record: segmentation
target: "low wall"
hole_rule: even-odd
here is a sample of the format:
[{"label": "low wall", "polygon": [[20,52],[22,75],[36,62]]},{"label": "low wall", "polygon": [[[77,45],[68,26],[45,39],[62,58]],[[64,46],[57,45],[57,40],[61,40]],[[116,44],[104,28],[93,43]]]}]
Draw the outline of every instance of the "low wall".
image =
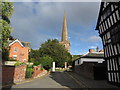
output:
[{"label": "low wall", "polygon": [[80,65],[74,66],[73,71],[80,75],[81,75],[87,78],[92,79],[101,80],[106,79],[106,68],[104,64],[95,63],[91,62],[84,62],[84,63]]},{"label": "low wall", "polygon": [[15,67],[13,66],[8,66],[4,65],[3,67],[2,65],[2,84],[9,84],[14,82],[14,75]]},{"label": "low wall", "polygon": [[94,71],[93,67],[95,63],[89,63],[91,62],[87,63],[89,62],[84,62],[83,64],[75,66],[74,69],[75,72],[80,75],[84,76],[88,78],[94,79],[94,72],[93,69]]},{"label": "low wall", "polygon": [[5,84],[9,84],[19,82],[25,80],[26,69],[26,65],[17,66],[13,66],[3,65],[2,68],[2,83]]},{"label": "low wall", "polygon": [[47,70],[41,70],[41,67],[39,66],[34,66],[33,71],[33,75],[32,76],[33,78],[37,78],[46,74],[47,72]]},{"label": "low wall", "polygon": [[23,65],[15,67],[14,78],[14,83],[19,82],[25,80],[26,72],[26,65]]}]

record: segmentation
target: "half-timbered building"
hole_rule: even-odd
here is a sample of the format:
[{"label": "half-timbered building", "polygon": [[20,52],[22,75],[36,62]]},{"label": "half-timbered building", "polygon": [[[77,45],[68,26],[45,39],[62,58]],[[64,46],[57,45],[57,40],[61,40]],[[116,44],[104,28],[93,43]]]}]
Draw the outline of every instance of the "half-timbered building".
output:
[{"label": "half-timbered building", "polygon": [[101,2],[101,5],[99,14],[97,23],[96,30],[98,30],[99,34],[102,39],[104,50],[104,57],[107,63],[107,77],[109,82],[120,86],[120,1],[118,2]]}]

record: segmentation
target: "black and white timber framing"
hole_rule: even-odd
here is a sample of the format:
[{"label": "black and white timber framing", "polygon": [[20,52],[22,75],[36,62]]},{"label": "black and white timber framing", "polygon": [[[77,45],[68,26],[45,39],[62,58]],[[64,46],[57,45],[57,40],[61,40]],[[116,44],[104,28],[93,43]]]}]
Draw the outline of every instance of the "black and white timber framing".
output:
[{"label": "black and white timber framing", "polygon": [[99,14],[97,23],[96,30],[98,30],[100,36],[102,40],[104,49],[104,56],[105,60],[107,63],[107,74],[108,82],[113,83],[111,84],[115,84],[119,86],[120,86],[120,1],[118,2],[101,2],[101,5]]}]

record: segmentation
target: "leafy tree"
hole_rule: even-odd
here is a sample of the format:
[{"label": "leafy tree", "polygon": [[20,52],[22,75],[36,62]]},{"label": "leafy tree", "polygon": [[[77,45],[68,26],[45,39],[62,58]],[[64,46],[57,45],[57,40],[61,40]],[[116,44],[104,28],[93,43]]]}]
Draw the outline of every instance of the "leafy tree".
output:
[{"label": "leafy tree", "polygon": [[10,25],[10,18],[13,12],[13,3],[9,2],[0,2],[0,14],[1,18],[0,23],[0,30],[1,28],[0,33],[0,45],[1,43],[0,51],[0,55],[2,51],[2,58],[3,60],[7,60],[8,58],[9,53],[8,50],[9,52],[8,45],[8,38],[10,37],[11,29],[12,29]]},{"label": "leafy tree", "polygon": [[40,61],[40,65],[41,63],[43,67],[47,70],[49,70],[52,66],[53,59],[51,57],[47,56],[42,56],[44,57],[41,57]]},{"label": "leafy tree", "polygon": [[54,59],[52,60],[55,61],[57,66],[64,67],[64,63],[67,62],[69,62],[71,60],[71,56],[69,52],[67,51],[63,45],[59,43],[59,41],[55,39],[53,40],[48,39],[50,40],[46,41],[44,44],[43,43],[39,49],[40,55],[41,57],[45,56],[49,56]]},{"label": "leafy tree", "polygon": [[73,61],[81,57],[83,55],[72,55],[72,61]]},{"label": "leafy tree", "polygon": [[38,63],[40,60],[40,55],[39,50],[35,50],[31,49],[29,56],[29,62],[32,62],[36,64],[36,65],[40,63]]}]

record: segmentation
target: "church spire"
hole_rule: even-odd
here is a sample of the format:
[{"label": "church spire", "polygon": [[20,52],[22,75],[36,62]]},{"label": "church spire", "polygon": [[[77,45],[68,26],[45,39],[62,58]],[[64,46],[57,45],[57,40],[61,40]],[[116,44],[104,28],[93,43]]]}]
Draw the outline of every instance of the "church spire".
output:
[{"label": "church spire", "polygon": [[60,43],[65,47],[68,52],[70,52],[70,40],[69,42],[68,37],[67,24],[66,17],[66,13],[64,11],[64,16],[62,30],[62,38]]},{"label": "church spire", "polygon": [[64,14],[63,24],[62,31],[62,40],[60,41],[68,41],[68,36],[67,25],[66,16],[66,12],[64,12]]}]

